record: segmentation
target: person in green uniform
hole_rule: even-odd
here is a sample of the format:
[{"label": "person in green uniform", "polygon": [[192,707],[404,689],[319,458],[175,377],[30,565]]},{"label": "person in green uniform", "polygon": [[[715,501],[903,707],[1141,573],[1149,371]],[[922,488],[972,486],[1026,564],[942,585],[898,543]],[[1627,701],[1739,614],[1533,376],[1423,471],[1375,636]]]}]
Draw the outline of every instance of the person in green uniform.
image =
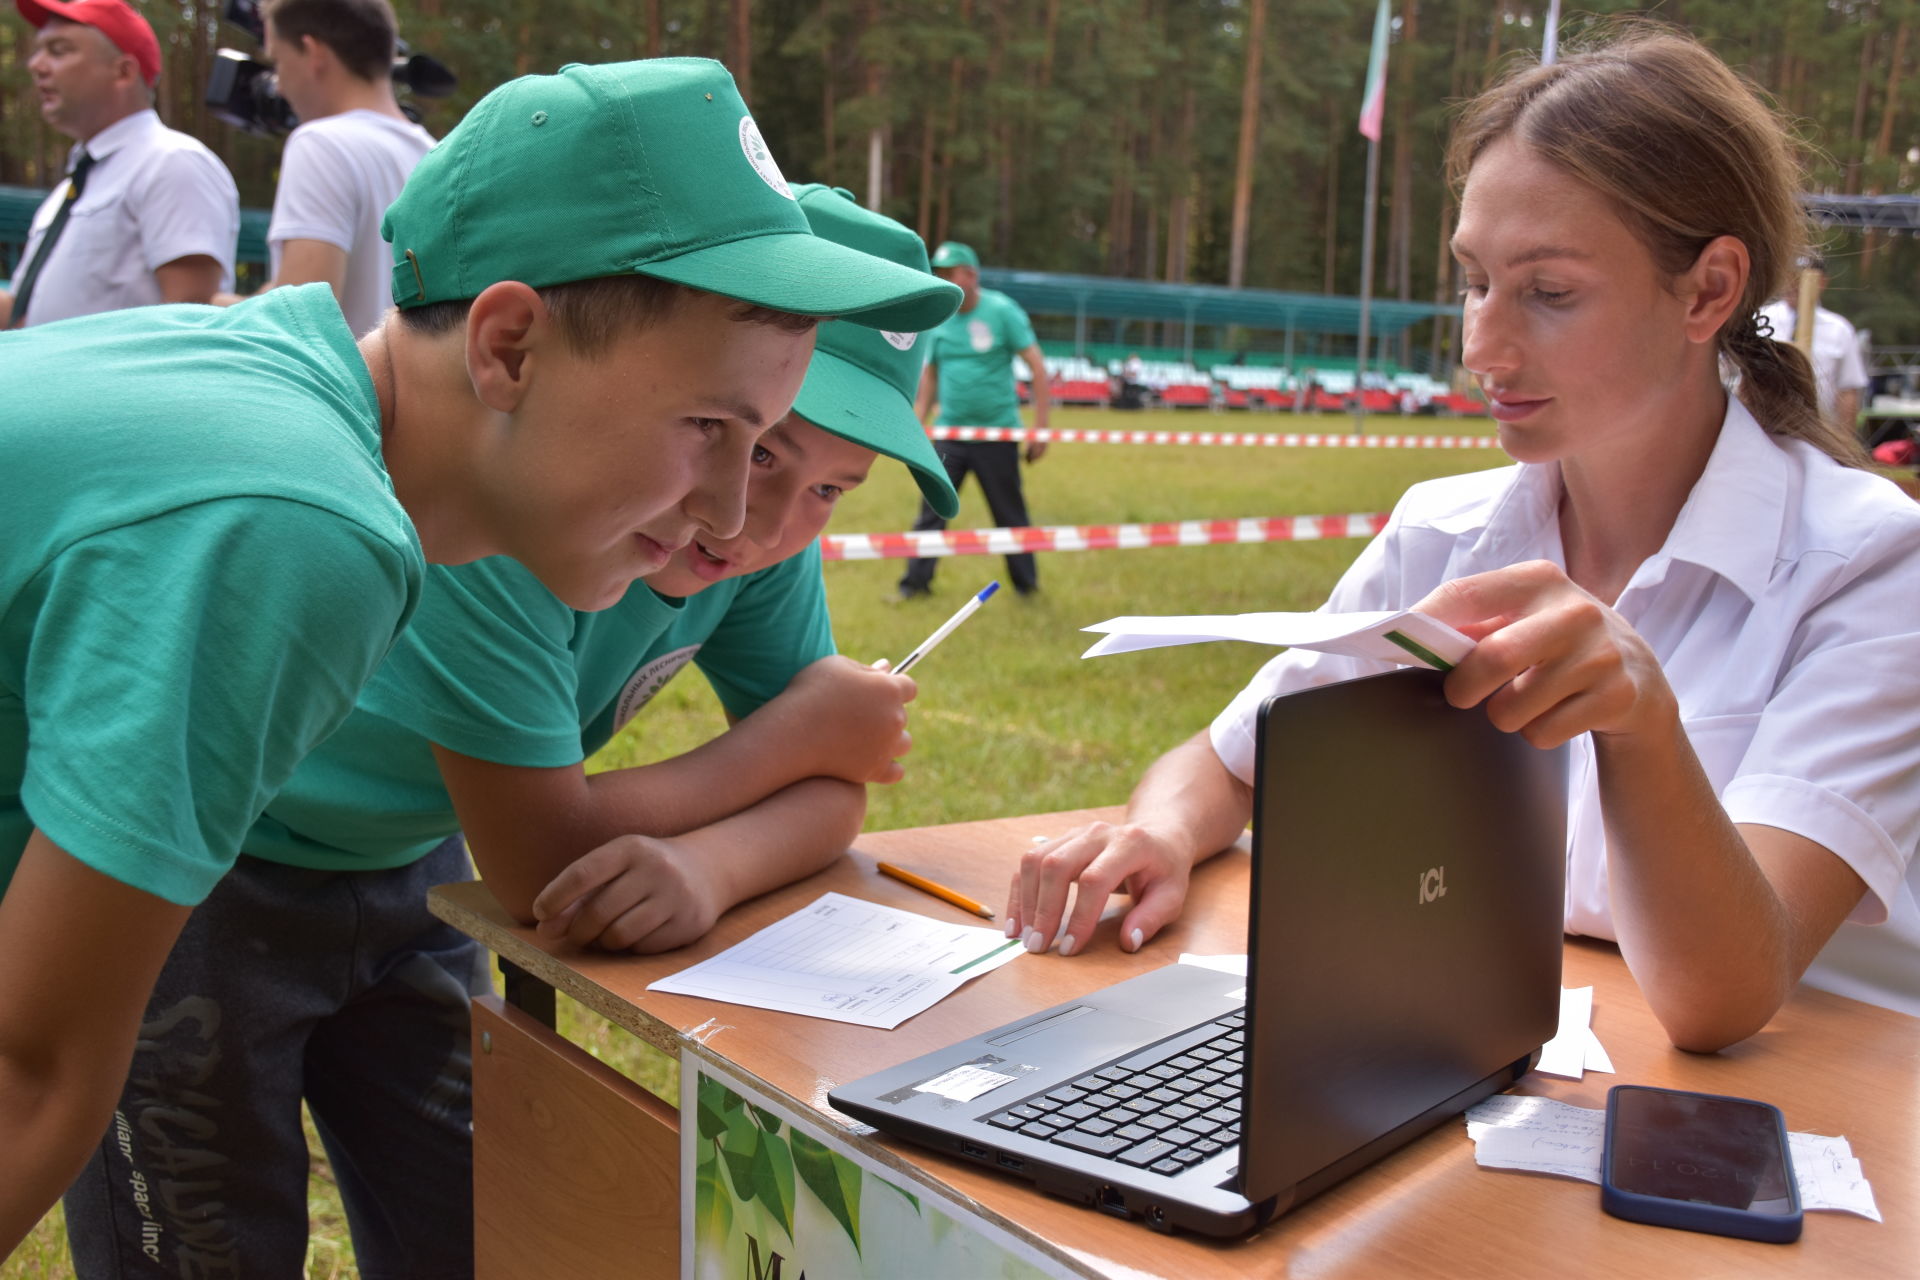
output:
[{"label": "person in green uniform", "polygon": [[[472,1273],[468,1000],[485,989],[483,950],[427,912],[426,888],[470,876],[462,830],[495,896],[526,923],[552,880],[547,930],[605,946],[657,951],[698,939],[731,904],[816,870],[848,847],[865,817],[865,783],[898,780],[913,681],[836,656],[816,540],[841,494],[861,483],[879,453],[913,467],[929,502],[952,512],[958,501],[913,412],[918,335],[826,324],[794,409],[754,444],[744,523],[732,536],[705,530],[603,612],[574,609],[513,559],[430,567],[419,610],[341,728],[307,757],[246,837],[238,865],[195,913],[162,972],[119,1111],[126,1129],[108,1136],[67,1198],[69,1236],[83,1275],[134,1272],[149,1236],[133,1187],[144,1182],[163,1237],[237,1259],[243,1274],[266,1274],[305,1248],[308,1155],[298,1113],[304,1098],[328,1150],[364,1274],[433,1278]],[[583,764],[688,664],[700,668],[734,726],[694,752],[642,767],[588,775]],[[913,232],[828,187],[798,186],[794,194],[815,235],[928,275],[926,248]],[[190,1011],[219,1008],[217,1027]]]},{"label": "person in green uniform", "polygon": [[[246,832],[307,752],[336,728],[418,604],[425,564],[509,554],[573,608],[604,607],[699,536],[736,536],[755,445],[797,394],[819,314],[897,329],[937,324],[958,297],[924,275],[813,237],[722,67],[684,61],[583,68],[515,81],[487,96],[420,167],[387,218],[401,314],[356,344],[327,289],[292,288],[231,309],[157,306],[0,334],[0,475],[0,880],[0,1147],[0,1255],[12,1250],[107,1133],[137,1037],[165,1032],[141,1013],[182,924],[238,857]],[[178,1273],[238,1265],[192,1232],[166,1241]],[[196,1167],[189,1129],[162,1130],[167,1171],[183,1179]],[[220,1009],[176,1009],[178,1021],[218,1024]],[[232,968],[257,963],[259,951],[229,954]]]},{"label": "person in green uniform", "polygon": [[[1020,407],[1012,360],[1018,354],[1031,372],[1034,429],[1047,430],[1050,414],[1050,386],[1043,355],[1025,311],[1008,295],[979,286],[979,258],[970,246],[949,240],[937,248],[931,261],[938,275],[960,286],[964,295],[958,312],[930,336],[917,408],[927,425],[1020,428]],[[956,491],[969,473],[977,475],[996,527],[1026,527],[1029,523],[1020,470],[1021,448],[1009,441],[939,441],[936,446]],[[894,598],[904,601],[929,594],[938,560],[929,557],[910,559]],[[1006,556],[1009,579],[1016,592],[1026,597],[1040,588],[1033,554],[1017,553]],[[924,501],[914,531],[945,529],[945,517]],[[1043,440],[1028,441],[1023,455],[1029,464],[1039,461],[1048,448]]]}]

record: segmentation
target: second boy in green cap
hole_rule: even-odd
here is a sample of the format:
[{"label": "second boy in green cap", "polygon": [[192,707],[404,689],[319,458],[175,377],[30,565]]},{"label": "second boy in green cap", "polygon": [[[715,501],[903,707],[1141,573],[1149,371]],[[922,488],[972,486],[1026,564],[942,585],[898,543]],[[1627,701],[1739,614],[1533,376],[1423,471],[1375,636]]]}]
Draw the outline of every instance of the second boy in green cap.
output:
[{"label": "second boy in green cap", "polygon": [[[153,981],[190,911],[235,863],[245,833],[309,749],[336,728],[417,604],[425,560],[453,563],[507,553],[576,608],[603,607],[692,541],[738,533],[755,444],[798,392],[817,314],[895,328],[935,323],[950,305],[920,273],[814,238],[723,69],[706,61],[588,67],[514,82],[486,98],[422,164],[388,218],[403,314],[356,345],[327,289],[288,289],[231,309],[151,307],[0,335],[0,464],[9,498],[0,508],[0,1084],[0,1255],[13,1247],[106,1133],[123,1185],[138,1173],[149,1207],[171,1196],[187,1227],[163,1237],[169,1272],[297,1273],[301,1254],[244,1263],[218,1202],[192,1202],[196,1175],[219,1166],[202,1145],[219,1124],[156,1112],[145,1119],[155,1162],[129,1173],[109,1122],[137,1037],[184,1054],[225,1020],[216,1002],[146,1004]],[[247,968],[283,949],[271,934],[224,935],[228,968]],[[269,854],[286,868],[322,874],[336,865],[322,851],[288,847]]]},{"label": "second boy in green cap", "polygon": [[[506,558],[430,569],[419,611],[341,729],[307,759],[247,838],[240,867],[195,914],[158,983],[156,1008],[220,1007],[217,1029],[186,1019],[144,1038],[121,1109],[129,1128],[106,1142],[67,1200],[74,1253],[106,1275],[110,1257],[131,1268],[148,1240],[128,1174],[162,1178],[173,1149],[153,1133],[200,1132],[192,1195],[152,1207],[169,1240],[209,1234],[203,1207],[220,1205],[219,1225],[250,1273],[304,1245],[307,1156],[298,1118],[303,1094],[332,1157],[363,1272],[433,1278],[471,1271],[467,1000],[484,986],[482,951],[425,910],[425,887],[467,876],[461,829],[496,895],[516,917],[601,945],[657,951],[698,939],[731,904],[808,873],[841,853],[862,825],[866,782],[898,779],[912,681],[835,656],[816,541],[840,493],[862,482],[877,453],[905,461],[932,505],[950,513],[958,503],[910,404],[919,371],[918,334],[827,324],[793,411],[755,443],[744,526],[731,536],[704,531],[604,612],[578,611]],[[694,752],[655,765],[588,776],[581,765],[687,663],[701,667],[736,726]],[[815,235],[930,275],[919,237],[831,189],[809,185],[794,193]]]}]

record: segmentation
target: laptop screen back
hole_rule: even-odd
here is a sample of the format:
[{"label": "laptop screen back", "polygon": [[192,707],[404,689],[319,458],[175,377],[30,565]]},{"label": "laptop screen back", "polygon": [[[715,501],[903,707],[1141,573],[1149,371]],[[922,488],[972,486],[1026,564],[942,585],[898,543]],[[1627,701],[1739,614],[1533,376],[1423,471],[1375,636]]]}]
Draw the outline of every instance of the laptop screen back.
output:
[{"label": "laptop screen back", "polygon": [[1443,700],[1441,672],[1407,670],[1272,698],[1263,710],[1257,752],[1247,1057],[1248,1107],[1260,1137],[1243,1148],[1243,1191],[1256,1201],[1303,1181],[1528,1055],[1553,1035],[1558,1015],[1565,841],[1566,751],[1545,751],[1492,727],[1483,708],[1454,709]]}]

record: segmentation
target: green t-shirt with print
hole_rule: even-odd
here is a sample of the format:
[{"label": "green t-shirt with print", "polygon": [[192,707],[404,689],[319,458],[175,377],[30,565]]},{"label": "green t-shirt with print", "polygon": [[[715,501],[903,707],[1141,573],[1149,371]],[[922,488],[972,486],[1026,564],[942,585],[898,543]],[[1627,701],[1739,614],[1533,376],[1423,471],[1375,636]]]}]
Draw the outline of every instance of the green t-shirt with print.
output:
[{"label": "green t-shirt with print", "polygon": [[927,358],[938,366],[939,425],[1020,427],[1019,403],[1012,358],[1036,342],[1032,326],[1024,310],[1006,294],[982,288],[974,310],[954,314],[931,334]]},{"label": "green t-shirt with print", "polygon": [[348,722],[303,764],[247,839],[246,851],[283,862],[322,868],[373,869],[407,864],[459,830],[458,821],[432,754],[432,744],[494,763],[534,769],[575,765],[597,750],[689,660],[702,670],[729,714],[742,718],[776,695],[806,664],[834,652],[817,544],[785,562],[739,578],[724,580],[685,600],[669,599],[638,582],[609,610],[575,612],[545,590],[522,565],[501,557],[455,566],[432,566],[416,621],[372,680]]},{"label": "green t-shirt with print", "polygon": [[233,309],[175,306],[137,308],[0,335],[0,474],[6,478],[0,509],[0,886],[9,881],[34,827],[87,866],[177,904],[200,902],[239,853],[245,832],[306,753],[340,723],[414,608],[424,569],[420,547],[380,460],[380,407],[365,364],[326,286],[279,290]]}]

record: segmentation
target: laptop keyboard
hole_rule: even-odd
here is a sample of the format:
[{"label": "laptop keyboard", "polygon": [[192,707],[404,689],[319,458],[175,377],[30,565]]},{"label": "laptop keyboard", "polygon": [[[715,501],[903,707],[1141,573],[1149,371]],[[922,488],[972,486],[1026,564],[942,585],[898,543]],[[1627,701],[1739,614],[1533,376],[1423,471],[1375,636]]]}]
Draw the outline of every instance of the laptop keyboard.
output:
[{"label": "laptop keyboard", "polygon": [[984,1118],[989,1125],[1162,1174],[1174,1174],[1239,1144],[1244,1043],[1244,1013],[1234,1013],[1210,1023],[1214,1034],[1194,1045],[1186,1035],[1176,1039],[1184,1048],[1161,1047],[1138,1053]]}]

